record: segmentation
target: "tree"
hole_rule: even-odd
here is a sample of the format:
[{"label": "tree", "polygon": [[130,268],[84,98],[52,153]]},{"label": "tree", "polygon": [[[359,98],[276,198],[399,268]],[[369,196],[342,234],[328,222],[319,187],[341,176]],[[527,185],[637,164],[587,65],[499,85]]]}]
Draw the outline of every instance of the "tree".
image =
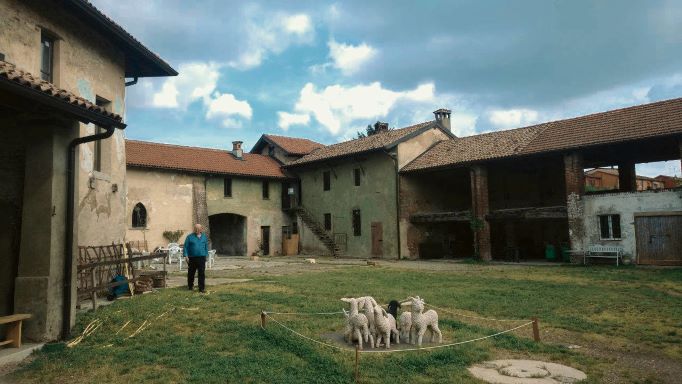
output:
[{"label": "tree", "polygon": [[374,135],[382,131],[383,130],[388,130],[388,127],[386,123],[383,123],[378,121],[371,125],[372,124],[367,125],[366,132],[362,132],[358,131],[357,134],[357,138],[362,138]]}]

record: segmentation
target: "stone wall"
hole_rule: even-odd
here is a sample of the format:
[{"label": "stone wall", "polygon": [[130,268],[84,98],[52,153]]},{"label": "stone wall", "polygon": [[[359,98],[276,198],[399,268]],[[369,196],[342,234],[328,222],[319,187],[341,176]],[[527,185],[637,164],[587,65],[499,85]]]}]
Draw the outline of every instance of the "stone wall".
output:
[{"label": "stone wall", "polygon": [[[207,214],[210,222],[213,215],[228,214],[234,214],[246,217],[246,230],[245,239],[247,256],[259,251],[259,243],[261,239],[261,227],[270,226],[270,255],[281,255],[282,235],[282,227],[290,224],[289,218],[281,209],[282,180],[269,180],[269,199],[263,199],[262,190],[263,179],[254,178],[232,177],[232,197],[224,197],[224,177],[220,176],[207,177],[206,188]],[[213,226],[211,230],[213,236],[220,236],[220,228]]]},{"label": "stone wall", "polygon": [[[156,247],[166,245],[169,241],[163,237],[163,232],[181,230],[186,234],[192,231],[192,226],[195,221],[195,215],[202,210],[196,208],[194,186],[204,186],[204,175],[191,175],[179,172],[129,167],[128,172],[128,185],[126,219],[126,240],[141,241],[146,240],[150,251]],[[147,212],[147,226],[143,228],[132,228],[132,215],[133,209],[137,203],[143,203]]]},{"label": "stone wall", "polygon": [[[682,211],[682,190],[667,190],[665,191],[647,191],[624,193],[615,193],[588,195],[582,197],[584,209],[582,213],[584,218],[585,233],[580,242],[581,247],[575,249],[585,249],[591,245],[615,245],[622,246],[626,255],[636,257],[636,248],[634,218],[635,213],[646,212],[659,212]],[[608,215],[615,214],[620,215],[621,239],[617,240],[600,240],[599,215]]]}]

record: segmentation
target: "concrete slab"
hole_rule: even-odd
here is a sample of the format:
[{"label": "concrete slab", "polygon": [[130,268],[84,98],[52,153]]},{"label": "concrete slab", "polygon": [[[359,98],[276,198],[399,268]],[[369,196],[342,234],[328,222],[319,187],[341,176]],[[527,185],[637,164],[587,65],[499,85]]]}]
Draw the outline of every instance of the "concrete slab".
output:
[{"label": "concrete slab", "polygon": [[560,364],[530,360],[496,360],[477,364],[468,368],[469,372],[475,377],[488,383],[501,384],[563,384],[576,383],[587,378],[586,374],[579,370]]},{"label": "concrete slab", "polygon": [[19,348],[4,348],[0,349],[0,367],[9,364],[13,364],[18,363],[22,361],[29,356],[35,351],[41,349],[45,343],[25,343]]}]

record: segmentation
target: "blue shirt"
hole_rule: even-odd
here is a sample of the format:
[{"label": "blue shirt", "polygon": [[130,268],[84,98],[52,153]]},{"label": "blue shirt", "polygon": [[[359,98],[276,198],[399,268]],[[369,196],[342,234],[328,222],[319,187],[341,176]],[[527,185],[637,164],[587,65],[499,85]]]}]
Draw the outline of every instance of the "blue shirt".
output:
[{"label": "blue shirt", "polygon": [[183,253],[185,257],[204,257],[208,256],[208,239],[206,234],[202,234],[200,238],[194,233],[190,233],[192,234],[187,235],[185,240],[184,245]]}]

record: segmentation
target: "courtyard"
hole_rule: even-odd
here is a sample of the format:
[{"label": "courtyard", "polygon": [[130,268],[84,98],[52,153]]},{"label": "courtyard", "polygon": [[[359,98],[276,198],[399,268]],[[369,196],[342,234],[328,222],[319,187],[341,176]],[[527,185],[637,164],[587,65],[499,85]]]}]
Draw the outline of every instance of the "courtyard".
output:
[{"label": "courtyard", "polygon": [[[184,272],[172,272],[169,280],[175,287],[124,300],[79,314],[70,341],[49,344],[0,380],[18,383],[65,382],[93,383],[114,380],[151,383],[302,382],[346,383],[354,380],[354,350],[339,350],[313,343],[268,320],[265,329],[260,328],[260,312],[336,312],[345,307],[338,298],[371,294],[381,303],[418,294],[438,310],[445,343],[463,341],[496,333],[524,323],[524,319],[539,317],[541,343],[533,342],[531,326],[477,342],[429,351],[360,355],[360,383],[414,382],[479,382],[466,371],[470,365],[496,359],[531,359],[563,364],[585,371],[588,383],[621,382],[673,383],[682,373],[682,269],[657,267],[565,266],[545,264],[496,264],[467,261],[378,261],[374,267],[359,259],[317,259],[315,265],[300,258],[263,258],[256,260],[220,257],[215,267],[207,272],[208,293],[189,292],[183,288]],[[324,343],[333,343],[324,336],[344,329],[343,315],[271,315],[273,319],[301,334]],[[66,346],[88,329],[94,330],[79,342]],[[486,319],[520,319],[520,322],[498,322]]]}]

